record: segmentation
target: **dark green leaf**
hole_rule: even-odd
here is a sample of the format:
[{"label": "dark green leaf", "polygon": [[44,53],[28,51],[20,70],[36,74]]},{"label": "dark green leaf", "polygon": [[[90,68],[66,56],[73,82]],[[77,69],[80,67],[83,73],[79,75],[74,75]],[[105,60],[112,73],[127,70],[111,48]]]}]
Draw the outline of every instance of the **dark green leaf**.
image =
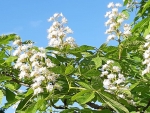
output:
[{"label": "dark green leaf", "polygon": [[6,100],[9,101],[13,101],[15,98],[15,94],[13,92],[6,88]]}]

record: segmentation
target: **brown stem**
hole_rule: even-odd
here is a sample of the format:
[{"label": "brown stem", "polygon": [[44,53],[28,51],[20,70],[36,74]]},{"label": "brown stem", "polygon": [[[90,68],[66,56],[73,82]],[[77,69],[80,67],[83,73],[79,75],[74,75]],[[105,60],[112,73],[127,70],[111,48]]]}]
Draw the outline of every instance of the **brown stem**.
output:
[{"label": "brown stem", "polygon": [[107,109],[111,110],[112,112],[113,110],[113,109],[102,106],[100,106],[94,103],[89,102],[85,104],[89,105],[91,108],[92,108],[100,110]]}]

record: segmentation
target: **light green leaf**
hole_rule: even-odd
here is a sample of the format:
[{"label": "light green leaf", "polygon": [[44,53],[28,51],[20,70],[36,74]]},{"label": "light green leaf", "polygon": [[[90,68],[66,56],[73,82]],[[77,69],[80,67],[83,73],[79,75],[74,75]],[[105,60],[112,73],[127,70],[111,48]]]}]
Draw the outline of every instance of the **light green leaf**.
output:
[{"label": "light green leaf", "polygon": [[128,11],[127,10],[123,10],[122,12],[128,19],[129,17],[130,16]]},{"label": "light green leaf", "polygon": [[75,100],[79,102],[80,104],[84,104],[92,100],[95,96],[95,92],[94,92],[91,90],[82,90],[82,91],[73,96],[73,97],[70,99],[74,101]]},{"label": "light green leaf", "polygon": [[146,29],[144,33],[143,37],[146,37],[149,33],[149,29]]},{"label": "light green leaf", "polygon": [[0,92],[0,103],[1,105],[2,101],[4,95],[1,89]]},{"label": "light green leaf", "polygon": [[148,17],[142,20],[133,27],[132,32],[134,32],[138,29],[144,27],[148,22],[149,24],[150,18]]},{"label": "light green leaf", "polygon": [[6,76],[0,76],[0,82],[8,80],[11,80],[13,78]]},{"label": "light green leaf", "polygon": [[7,35],[4,35],[0,36],[0,44],[8,44],[10,40],[11,41],[12,41],[17,37],[16,34],[11,34]]},{"label": "light green leaf", "polygon": [[95,93],[93,92],[89,93],[91,92],[87,93],[87,94],[83,96],[83,99],[82,97],[80,102],[82,103],[80,104],[85,104],[90,101],[95,97]]},{"label": "light green leaf", "polygon": [[75,48],[70,50],[70,53],[75,53],[84,52],[88,50],[94,50],[96,48],[94,47],[85,45],[81,45],[83,46],[77,47]]},{"label": "light green leaf", "polygon": [[81,91],[73,96],[72,96],[71,100],[74,101],[75,100],[84,94],[88,92],[88,93],[92,91],[90,90],[83,90]]},{"label": "light green leaf", "polygon": [[19,57],[13,56],[8,57],[5,61],[7,63],[15,62],[13,61],[15,60]]},{"label": "light green leaf", "polygon": [[100,75],[100,71],[99,71],[95,69],[92,69],[90,70],[85,73],[84,74],[85,78],[86,77],[99,76]]},{"label": "light green leaf", "polygon": [[144,5],[142,11],[142,15],[150,6],[150,0],[148,0]]},{"label": "light green leaf", "polygon": [[68,65],[65,70],[65,75],[69,75],[69,74],[73,73],[74,69],[75,70],[73,66],[72,65]]},{"label": "light green leaf", "polygon": [[[109,104],[110,107],[114,106],[114,107],[123,111],[126,113],[129,113],[128,109],[121,104],[114,100],[110,98],[109,97],[102,94],[101,95],[105,98],[104,101],[111,104]],[[113,106],[110,106],[111,105]]]},{"label": "light green leaf", "polygon": [[12,84],[7,84],[4,86],[11,90],[15,90],[15,86]]},{"label": "light green leaf", "polygon": [[87,84],[84,82],[78,82],[79,85],[87,89],[91,89],[91,87]]},{"label": "light green leaf", "polygon": [[29,89],[28,89],[27,93],[25,94],[25,98],[26,97],[33,93],[33,89],[31,88]]},{"label": "light green leaf", "polygon": [[92,62],[93,60],[96,66],[96,69],[102,65],[102,59],[98,56],[92,59]]}]

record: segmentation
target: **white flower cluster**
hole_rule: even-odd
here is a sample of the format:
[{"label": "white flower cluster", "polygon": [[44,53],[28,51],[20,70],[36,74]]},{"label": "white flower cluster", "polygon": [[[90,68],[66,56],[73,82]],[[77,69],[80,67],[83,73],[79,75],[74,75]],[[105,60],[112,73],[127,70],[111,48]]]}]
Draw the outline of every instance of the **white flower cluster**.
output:
[{"label": "white flower cluster", "polygon": [[[15,40],[13,44],[16,48],[16,49],[13,54],[14,56],[18,56],[18,58],[15,64],[14,63],[14,68],[20,70],[19,79],[23,81],[27,80],[31,80],[32,81],[32,85],[31,86],[34,91],[34,93],[35,95],[40,93],[44,91],[44,89],[45,87],[47,91],[52,91],[55,86],[55,82],[58,75],[50,71],[49,72],[49,68],[53,67],[56,65],[52,63],[51,60],[46,57],[46,53],[44,48],[38,48],[34,49],[32,43],[26,44],[22,44],[21,40]],[[58,85],[57,86],[58,88]]]},{"label": "white flower cluster", "polygon": [[[119,40],[120,38],[121,37],[127,37],[131,35],[131,31],[129,30],[131,30],[131,26],[128,24],[124,24],[123,26],[123,22],[127,19],[127,17],[124,13],[120,13],[118,9],[120,7],[121,7],[123,6],[119,3],[114,4],[113,2],[112,2],[108,4],[108,8],[112,8],[112,10],[108,12],[107,11],[105,17],[106,17],[110,18],[105,22],[105,26],[109,26],[110,27],[106,30],[105,34],[108,34],[107,41],[107,42],[111,40],[113,40],[118,37]],[[121,31],[122,29],[122,25],[123,27],[123,31]]]},{"label": "white flower cluster", "polygon": [[[138,4],[138,1],[134,0],[128,0],[127,3],[126,8],[128,9],[132,9],[136,7],[136,4]],[[122,1],[125,2],[125,0]]]},{"label": "white flower cluster", "polygon": [[122,98],[124,98],[124,94],[118,93],[119,90],[124,90],[128,88],[124,85],[125,79],[125,78],[123,74],[121,74],[120,68],[117,66],[112,65],[114,64],[114,61],[110,60],[108,60],[106,64],[103,65],[101,71],[102,69],[102,74],[99,76],[104,78],[103,85],[103,87],[107,90],[105,91],[115,94],[116,92],[118,96]]},{"label": "white flower cluster", "polygon": [[147,66],[146,67],[142,72],[142,75],[144,75],[148,73],[150,73],[150,34],[149,34],[145,37],[146,41],[146,44],[145,42],[144,48],[148,49],[146,50],[145,51],[143,55],[144,59],[143,64]]},{"label": "white flower cluster", "polygon": [[48,21],[53,21],[53,22],[52,26],[48,29],[48,39],[50,40],[49,42],[49,46],[54,47],[62,48],[62,47],[66,45],[70,45],[72,47],[76,47],[76,45],[75,41],[73,37],[67,37],[68,33],[69,34],[74,32],[67,26],[64,25],[67,23],[67,19],[64,17],[62,13],[58,14],[60,13],[55,13],[53,16],[48,19]]}]

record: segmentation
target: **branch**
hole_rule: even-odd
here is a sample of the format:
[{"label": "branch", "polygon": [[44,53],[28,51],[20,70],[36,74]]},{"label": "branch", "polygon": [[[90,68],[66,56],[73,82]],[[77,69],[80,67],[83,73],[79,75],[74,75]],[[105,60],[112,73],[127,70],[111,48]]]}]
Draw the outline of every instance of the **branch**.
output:
[{"label": "branch", "polygon": [[89,105],[91,108],[92,108],[100,110],[107,109],[111,110],[112,112],[113,110],[114,109],[103,107],[105,106],[100,106],[94,103],[89,102],[85,104]]},{"label": "branch", "polygon": [[56,106],[52,101],[51,99],[50,102],[55,109],[68,109],[68,107],[64,106],[66,105],[62,106]]},{"label": "branch", "polygon": [[25,82],[20,81],[16,79],[15,79],[13,75],[11,75],[11,73],[2,72],[2,74],[5,74],[3,75],[8,76],[12,78],[13,79],[9,80],[15,82],[24,86],[29,87],[29,85],[24,83]]},{"label": "branch", "polygon": [[13,81],[24,86],[29,87],[29,85],[22,82],[14,78],[13,77],[11,81]]}]

